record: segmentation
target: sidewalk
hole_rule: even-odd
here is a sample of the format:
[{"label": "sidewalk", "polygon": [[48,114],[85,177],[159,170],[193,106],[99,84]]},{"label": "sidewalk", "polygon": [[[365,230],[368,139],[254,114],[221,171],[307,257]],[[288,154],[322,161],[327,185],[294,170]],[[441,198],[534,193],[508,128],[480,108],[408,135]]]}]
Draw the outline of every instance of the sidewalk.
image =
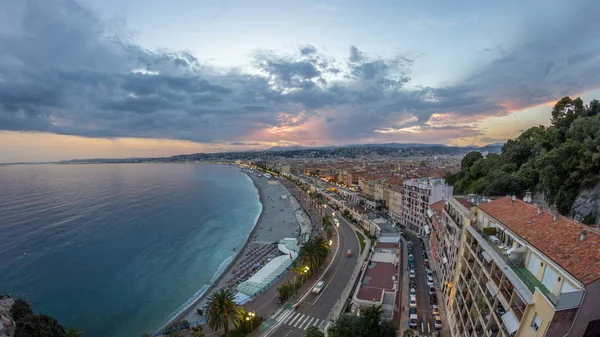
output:
[{"label": "sidewalk", "polygon": [[408,296],[409,292],[409,278],[407,274],[408,268],[408,252],[406,240],[400,235],[400,239],[402,243],[402,261],[401,259],[402,268],[400,272],[400,276],[402,281],[402,286],[400,292],[400,310],[401,312],[400,317],[399,330],[403,332],[405,330],[409,328],[409,300]]}]

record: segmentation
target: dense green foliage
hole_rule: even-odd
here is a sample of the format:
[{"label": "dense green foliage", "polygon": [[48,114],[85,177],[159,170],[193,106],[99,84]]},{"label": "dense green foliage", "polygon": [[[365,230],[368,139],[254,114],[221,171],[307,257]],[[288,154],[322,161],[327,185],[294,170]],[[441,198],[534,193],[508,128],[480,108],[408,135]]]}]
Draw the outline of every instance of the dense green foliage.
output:
[{"label": "dense green foliage", "polygon": [[15,337],[66,337],[66,330],[53,318],[49,316],[41,314],[33,314],[28,316],[27,316],[20,319],[16,322],[17,328],[15,332]]},{"label": "dense green foliage", "polygon": [[328,336],[333,337],[396,337],[396,328],[391,321],[381,319],[381,307],[377,306],[372,306],[364,310],[361,316],[349,315],[343,315],[332,325],[328,328]]},{"label": "dense green foliage", "polygon": [[311,237],[311,238],[301,246],[299,253],[299,257],[303,262],[303,264],[309,267],[310,272],[317,270],[320,265],[325,261],[330,252],[330,247],[329,242],[320,236]]},{"label": "dense green foliage", "polygon": [[59,324],[57,320],[49,316],[42,314],[35,314],[32,310],[28,302],[22,299],[16,299],[10,311],[10,314],[16,325],[15,337],[80,337],[84,335],[73,327],[66,330],[63,326]]},{"label": "dense green foliage", "polygon": [[215,331],[223,329],[226,335],[229,331],[229,324],[230,320],[237,328],[242,323],[244,316],[244,311],[242,307],[237,305],[234,301],[236,292],[232,290],[221,289],[214,292],[208,297],[207,310],[208,325]]},{"label": "dense green foliage", "polygon": [[316,326],[310,326],[306,331],[305,337],[325,337],[325,334],[319,330]]},{"label": "dense green foliage", "polygon": [[502,149],[502,154],[488,154],[485,158],[478,152],[471,152],[464,157],[461,163],[461,169],[458,173],[445,175],[447,182],[455,187],[455,193],[473,193],[493,196],[514,194],[520,196],[526,191],[541,193],[549,204],[554,204],[562,214],[569,215],[574,201],[582,188],[593,186],[597,182],[600,169],[600,102],[594,99],[587,107],[580,98],[574,99],[566,97],[556,103],[552,111],[551,126],[539,126],[528,129],[515,139],[508,140]]},{"label": "dense green foliage", "polygon": [[10,310],[11,317],[12,317],[15,322],[25,317],[33,314],[33,312],[28,302],[22,299],[16,299],[13,305]]}]

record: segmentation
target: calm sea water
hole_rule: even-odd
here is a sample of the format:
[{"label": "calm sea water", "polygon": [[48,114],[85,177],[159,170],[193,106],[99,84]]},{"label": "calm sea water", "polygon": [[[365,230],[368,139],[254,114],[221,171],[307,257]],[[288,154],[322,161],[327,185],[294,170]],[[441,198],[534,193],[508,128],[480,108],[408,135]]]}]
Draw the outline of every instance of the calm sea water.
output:
[{"label": "calm sea water", "polygon": [[258,194],[250,179],[234,166],[175,164],[109,164],[105,165],[32,165],[0,166],[0,292],[24,297],[32,303],[34,310],[50,314],[67,326],[74,326],[84,331],[86,337],[140,336],[144,332],[151,332],[180,310],[183,304],[198,296],[232,258],[232,249],[243,245],[261,210]]}]

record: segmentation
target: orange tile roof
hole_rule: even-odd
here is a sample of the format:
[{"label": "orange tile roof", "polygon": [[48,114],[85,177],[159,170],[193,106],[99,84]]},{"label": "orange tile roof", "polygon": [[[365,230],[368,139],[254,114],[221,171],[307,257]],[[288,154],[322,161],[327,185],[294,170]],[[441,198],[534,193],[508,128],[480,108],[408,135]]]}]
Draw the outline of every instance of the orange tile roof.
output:
[{"label": "orange tile roof", "polygon": [[437,214],[441,214],[445,206],[446,200],[441,200],[437,202],[430,205],[429,207]]},{"label": "orange tile roof", "polygon": [[[511,204],[510,197],[505,197],[477,206],[482,210],[500,222],[516,234],[528,242],[584,284],[589,284],[600,279],[600,233],[585,225],[562,216],[555,222],[552,215],[546,209],[539,216],[537,206],[518,200]],[[587,230],[587,237],[581,242],[580,237],[583,229]]]}]

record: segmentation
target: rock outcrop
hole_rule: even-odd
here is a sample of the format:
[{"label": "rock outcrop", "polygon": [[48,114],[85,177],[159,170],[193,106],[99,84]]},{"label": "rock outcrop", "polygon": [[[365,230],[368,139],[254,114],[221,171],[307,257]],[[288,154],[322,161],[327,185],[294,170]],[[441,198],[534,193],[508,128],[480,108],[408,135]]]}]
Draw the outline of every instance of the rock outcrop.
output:
[{"label": "rock outcrop", "polygon": [[0,295],[0,337],[10,337],[14,336],[15,324],[10,315],[10,310],[15,301],[9,296],[4,295]]},{"label": "rock outcrop", "polygon": [[595,216],[595,223],[596,225],[600,224],[600,181],[592,188],[586,189],[581,192],[576,199],[573,204],[573,212],[581,218],[579,219],[584,219],[584,217],[590,215]]}]

